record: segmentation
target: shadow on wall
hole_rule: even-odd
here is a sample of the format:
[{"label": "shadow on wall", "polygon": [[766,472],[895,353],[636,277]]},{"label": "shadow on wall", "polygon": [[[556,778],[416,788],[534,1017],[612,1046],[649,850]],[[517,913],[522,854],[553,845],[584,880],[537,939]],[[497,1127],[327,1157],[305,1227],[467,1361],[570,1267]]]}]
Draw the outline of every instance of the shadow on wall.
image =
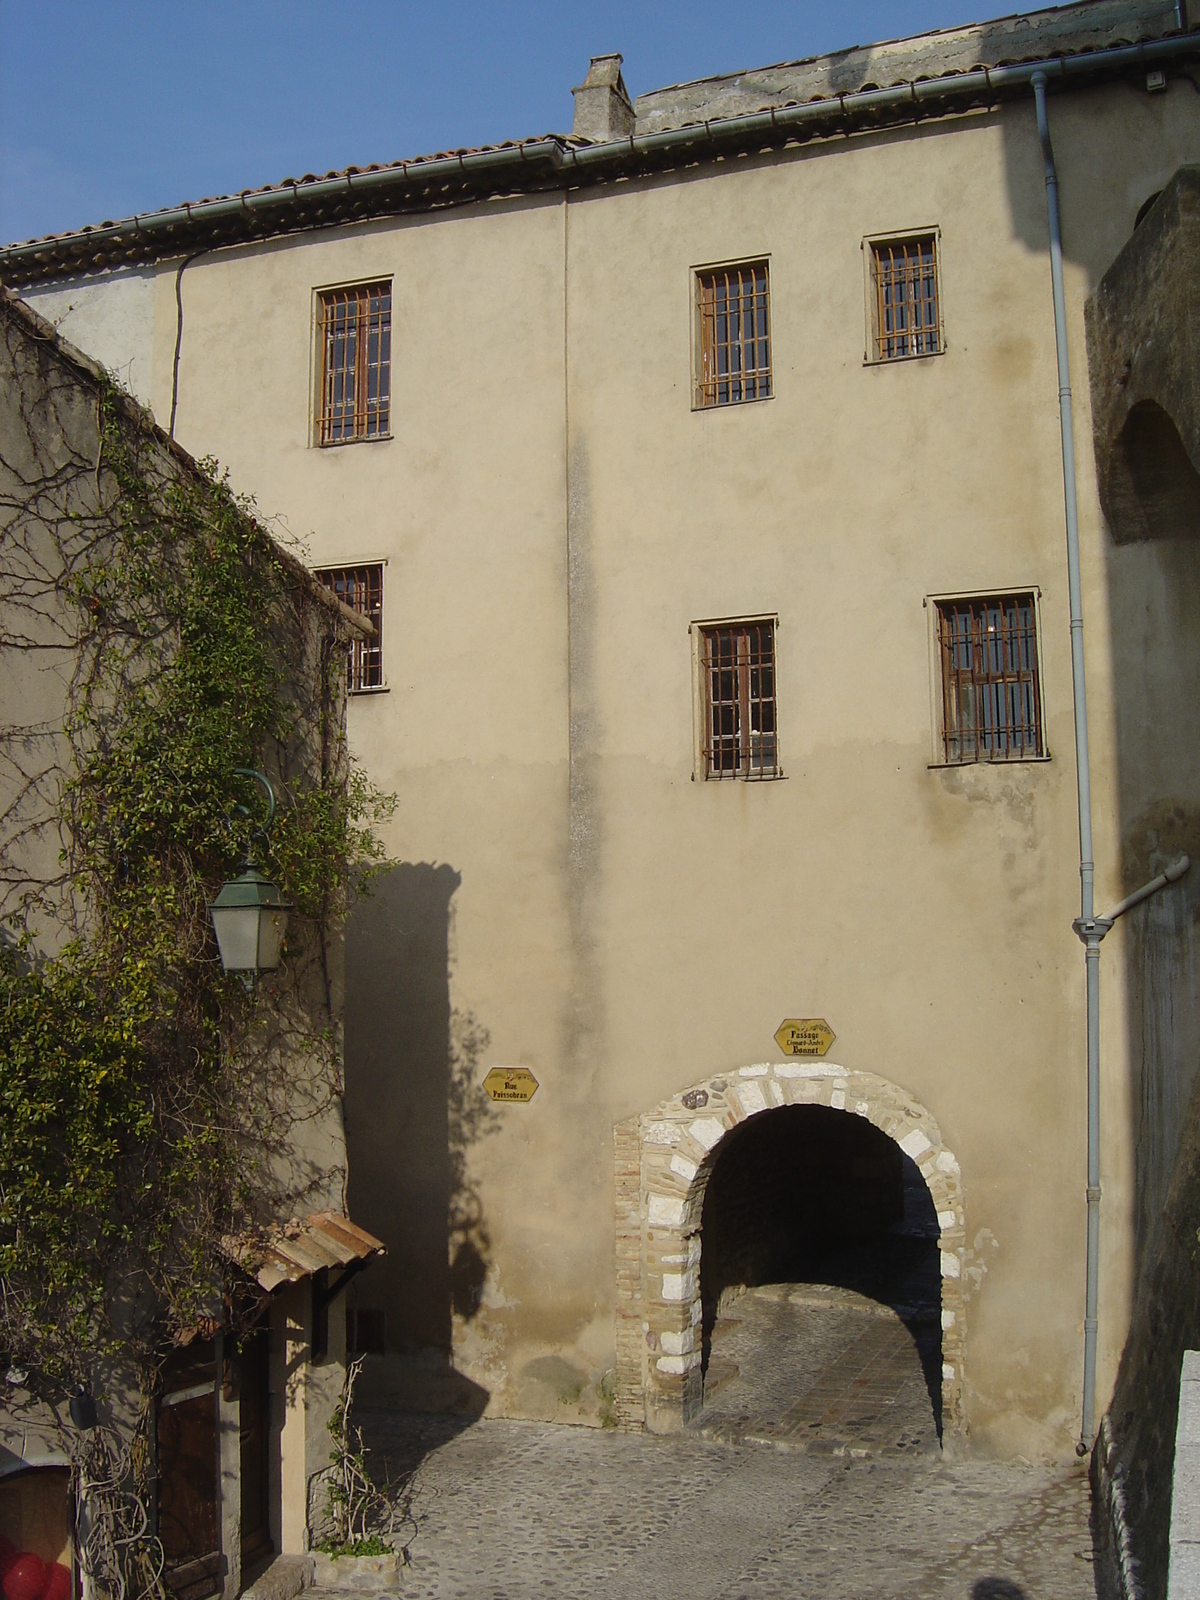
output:
[{"label": "shadow on wall", "polygon": [[490,1239],[477,1192],[468,1175],[469,1151],[493,1127],[493,1109],[478,1087],[478,1063],[489,1037],[473,1016],[452,1010],[449,986],[449,938],[452,900],[462,878],[450,865],[401,864],[383,873],[351,911],[346,938],[345,1104],[350,1212],[357,1222],[386,1242],[388,1253],[355,1287],[358,1308],[383,1311],[384,1359],[368,1359],[359,1388],[363,1406],[390,1405],[480,1415],[488,1392],[452,1368],[452,1321],[477,1314],[490,1258]]},{"label": "shadow on wall", "polygon": [[[1130,912],[1122,929],[1131,1063],[1129,1113],[1135,1148],[1136,1202],[1134,1315],[1093,1466],[1097,1490],[1097,1581],[1100,1594],[1125,1594],[1130,1563],[1137,1563],[1139,1591],[1152,1600],[1166,1593],[1172,1466],[1182,1351],[1200,1343],[1200,1195],[1200,991],[1196,931],[1200,912],[1200,630],[1200,326],[1200,171],[1185,167],[1171,177],[1102,277],[1088,304],[1088,348],[1096,465],[1106,524],[1107,607],[1112,651],[1123,881],[1126,892],[1141,886],[1185,851],[1195,863],[1188,875]],[[1115,938],[1102,954],[1103,983],[1116,981],[1119,945]]]}]

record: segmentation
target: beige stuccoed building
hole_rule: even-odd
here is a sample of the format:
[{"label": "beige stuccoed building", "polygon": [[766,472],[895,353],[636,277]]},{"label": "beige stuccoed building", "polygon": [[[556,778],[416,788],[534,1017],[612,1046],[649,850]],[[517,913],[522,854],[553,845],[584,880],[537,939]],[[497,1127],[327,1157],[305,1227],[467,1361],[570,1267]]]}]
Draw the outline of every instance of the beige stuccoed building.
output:
[{"label": "beige stuccoed building", "polygon": [[[1073,391],[1098,911],[1200,844],[1198,546],[1178,536],[1118,542],[1100,509],[1090,407],[1084,305],[1157,193],[1200,155],[1200,11],[1157,0],[1091,0],[1056,10],[628,98],[617,57],[597,58],[577,94],[575,134],[338,174],[6,250],[0,274],[70,338],[119,371],[190,452],[213,455],[380,629],[357,658],[350,738],[374,781],[398,794],[392,868],[357,912],[348,943],[346,1114],[352,1215],[389,1249],[352,1292],[350,1345],[370,1353],[363,1387],[374,1403],[675,1429],[699,1408],[717,1301],[747,1282],[838,1277],[839,1263],[902,1248],[919,1267],[944,1439],[1007,1455],[1069,1455],[1079,1435],[1084,1386],[1087,1080],[1071,634],[1047,193],[1032,77],[1042,66],[1062,205],[1066,335]],[[1126,1337],[1155,1193],[1200,1051],[1192,873],[1121,922],[1102,947],[1097,1415],[1103,1412]],[[824,1054],[787,1054],[776,1030],[821,1018],[836,1037]],[[527,1068],[534,1097],[492,1101],[482,1083],[493,1068]]]}]

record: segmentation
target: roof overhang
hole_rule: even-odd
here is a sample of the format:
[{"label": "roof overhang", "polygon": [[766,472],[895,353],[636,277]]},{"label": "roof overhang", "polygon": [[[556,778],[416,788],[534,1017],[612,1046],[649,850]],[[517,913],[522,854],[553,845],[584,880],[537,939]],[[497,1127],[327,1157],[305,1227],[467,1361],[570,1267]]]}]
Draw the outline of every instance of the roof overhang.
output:
[{"label": "roof overhang", "polygon": [[1028,93],[1036,72],[1061,89],[1162,69],[1173,62],[1200,57],[1200,30],[1129,44],[926,77],[882,88],[867,87],[853,92],[591,144],[553,135],[521,142],[304,179],[143,215],[0,249],[0,278],[13,287],[199,253],[227,246],[391,215],[464,204],[482,198],[577,188],[743,154],[988,109]]},{"label": "roof overhang", "polygon": [[261,1231],[225,1238],[222,1242],[226,1255],[256,1280],[266,1293],[310,1277],[325,1269],[349,1266],[387,1253],[384,1244],[340,1214],[322,1210],[303,1220],[295,1218]]}]

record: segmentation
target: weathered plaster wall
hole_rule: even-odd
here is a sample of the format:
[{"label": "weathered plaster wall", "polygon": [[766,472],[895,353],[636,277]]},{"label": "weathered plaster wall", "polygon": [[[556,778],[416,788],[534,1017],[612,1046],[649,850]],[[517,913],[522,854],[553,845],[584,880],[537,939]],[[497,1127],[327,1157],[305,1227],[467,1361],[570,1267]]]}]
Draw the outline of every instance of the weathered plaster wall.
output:
[{"label": "weathered plaster wall", "polygon": [[[642,1202],[625,1149],[613,1178],[610,1132],[692,1084],[763,1058],[784,1015],[827,1015],[844,1068],[900,1084],[936,1118],[970,1197],[971,1324],[961,1357],[961,1413],[978,1444],[1007,1453],[1069,1452],[1079,1420],[1084,1227],[1082,957],[1069,925],[1079,906],[1060,455],[1043,179],[1030,105],[998,113],[733,162],[555,199],[504,201],[232,250],[196,261],[185,273],[178,437],[218,456],[319,565],[385,558],[385,692],[353,701],[350,733],[374,777],[401,797],[390,844],[407,864],[360,914],[360,966],[350,974],[349,1129],[354,1212],[393,1248],[359,1290],[389,1311],[389,1357],[371,1363],[371,1397],[596,1421],[605,1412],[604,1376],[642,1337],[616,1300],[641,1269],[628,1241]],[[1109,628],[1112,568],[1090,461],[1082,302],[1127,237],[1141,202],[1200,147],[1194,91],[1176,83],[1162,96],[1124,86],[1053,98],[1051,111],[1063,190],[1093,723],[1099,902],[1124,893],[1126,790],[1120,740],[1132,714],[1112,686],[1131,638]],[[1040,591],[1050,761],[989,768],[934,767],[927,595],[1010,586]],[[694,781],[690,622],[777,612],[782,782],[713,784]],[[310,446],[315,288],[386,275],[395,281],[392,439],[322,452]],[[775,399],[709,413],[691,411],[692,268],[762,254],[771,260]],[[1125,985],[1106,944],[1101,1392],[1111,1387],[1134,1289],[1135,1131]],[[939,227],[947,352],[885,367],[864,366],[864,234]],[[176,321],[174,270],[164,265],[156,289],[154,407],[169,410]],[[530,1065],[542,1086],[529,1106],[483,1107],[476,1086],[490,1065]],[[1170,797],[1194,804],[1200,783],[1185,753],[1165,753]]]},{"label": "weathered plaster wall", "polygon": [[[148,267],[116,270],[89,278],[82,277],[23,291],[23,297],[66,338],[108,370],[141,404],[151,404],[156,292],[156,269]],[[164,427],[169,419],[169,405],[162,417]]]}]

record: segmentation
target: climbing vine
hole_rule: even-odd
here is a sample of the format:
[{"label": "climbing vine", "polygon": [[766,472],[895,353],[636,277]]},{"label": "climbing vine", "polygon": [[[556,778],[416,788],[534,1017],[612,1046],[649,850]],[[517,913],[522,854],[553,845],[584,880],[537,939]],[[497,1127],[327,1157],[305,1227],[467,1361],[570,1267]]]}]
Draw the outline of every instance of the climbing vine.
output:
[{"label": "climbing vine", "polygon": [[[171,1343],[252,1313],[252,1296],[233,1293],[228,1240],[303,1209],[328,1177],[307,1152],[340,1092],[337,937],[348,894],[382,857],[376,830],[392,806],[349,761],[343,720],[345,660],[353,625],[213,469],[178,453],[124,395],[93,373],[85,385],[56,348],[33,348],[8,316],[4,323],[11,374],[0,441],[0,673],[5,683],[0,775],[0,1352],[47,1396],[93,1385],[114,1362],[136,1370],[144,1393]],[[282,966],[252,997],[220,968],[207,908],[223,880],[238,873],[262,807],[239,767],[265,771],[281,800],[263,865],[293,906]]]}]

